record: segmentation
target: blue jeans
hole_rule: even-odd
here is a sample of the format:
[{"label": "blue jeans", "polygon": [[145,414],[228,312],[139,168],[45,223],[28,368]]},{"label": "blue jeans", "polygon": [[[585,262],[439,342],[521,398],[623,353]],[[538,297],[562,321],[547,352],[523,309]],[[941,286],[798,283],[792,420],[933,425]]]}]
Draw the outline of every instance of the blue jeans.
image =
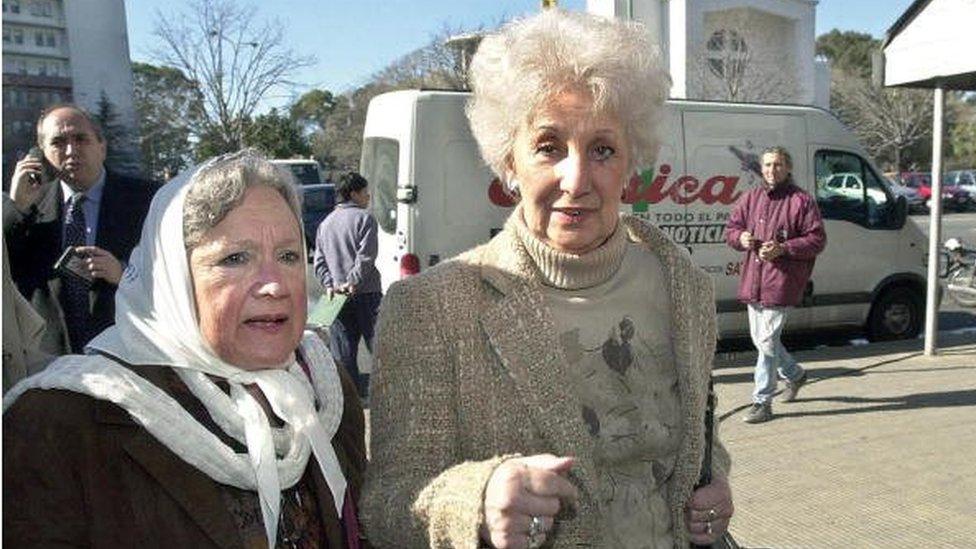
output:
[{"label": "blue jeans", "polygon": [[335,358],[340,361],[357,385],[357,389],[361,398],[368,395],[369,375],[360,373],[357,360],[360,339],[364,339],[370,353],[374,353],[374,328],[382,296],[380,292],[373,293],[355,294],[346,301],[329,330],[330,340],[330,350]]},{"label": "blue jeans", "polygon": [[758,352],[754,376],[755,387],[753,397],[755,403],[763,404],[770,401],[777,388],[777,374],[790,381],[797,381],[803,374],[803,370],[787,351],[780,341],[780,336],[785,323],[788,307],[768,307],[749,303],[748,314],[751,338]]}]

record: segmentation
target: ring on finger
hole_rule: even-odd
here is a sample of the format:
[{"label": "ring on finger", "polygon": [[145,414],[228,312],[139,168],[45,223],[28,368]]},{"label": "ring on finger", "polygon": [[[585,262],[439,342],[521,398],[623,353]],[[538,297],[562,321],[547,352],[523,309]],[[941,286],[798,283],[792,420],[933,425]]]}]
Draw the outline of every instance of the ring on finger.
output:
[{"label": "ring on finger", "polygon": [[715,509],[714,508],[710,508],[707,513],[707,521],[714,521],[717,517],[717,513]]},{"label": "ring on finger", "polygon": [[705,526],[705,532],[708,536],[713,534],[713,529],[711,521],[706,521]]},{"label": "ring on finger", "polygon": [[530,521],[529,528],[527,535],[528,541],[528,547],[531,549],[538,549],[544,543],[546,536],[546,532],[544,520],[538,516],[532,516]]}]

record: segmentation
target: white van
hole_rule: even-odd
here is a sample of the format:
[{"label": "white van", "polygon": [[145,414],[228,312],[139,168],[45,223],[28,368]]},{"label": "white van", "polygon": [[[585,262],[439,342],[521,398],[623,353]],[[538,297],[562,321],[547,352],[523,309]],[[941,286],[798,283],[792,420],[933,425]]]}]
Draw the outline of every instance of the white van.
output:
[{"label": "white van", "polygon": [[[824,219],[829,244],[819,257],[803,304],[790,314],[787,331],[862,326],[873,340],[915,337],[923,324],[925,285],[925,237],[913,223],[906,223],[905,201],[895,196],[849,130],[826,110],[805,106],[745,104],[668,100],[662,131],[662,146],[656,165],[641,167],[631,180],[623,209],[658,225],[677,242],[687,246],[697,264],[715,278],[719,330],[723,338],[748,334],[745,306],[735,300],[743,255],[724,244],[724,226],[736,201],[743,192],[761,182],[759,155],[766,146],[784,145],[793,155],[795,181],[817,198]],[[467,93],[408,90],[378,95],[369,105],[365,126],[361,170],[373,188],[372,208],[380,226],[378,264],[385,286],[488,240],[502,226],[513,206],[501,185],[481,159],[464,114]],[[839,173],[863,183],[858,192],[834,190]]]}]

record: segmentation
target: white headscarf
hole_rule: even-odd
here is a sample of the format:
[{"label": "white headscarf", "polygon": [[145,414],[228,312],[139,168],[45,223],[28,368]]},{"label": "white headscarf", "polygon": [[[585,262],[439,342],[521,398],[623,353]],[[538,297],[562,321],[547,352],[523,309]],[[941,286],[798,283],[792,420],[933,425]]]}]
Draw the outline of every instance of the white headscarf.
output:
[{"label": "white headscarf", "polygon": [[[14,387],[4,399],[4,411],[21,393],[33,388],[73,390],[115,403],[127,410],[133,419],[180,457],[216,481],[258,492],[269,546],[275,546],[282,488],[292,487],[302,476],[312,451],[332,492],[337,513],[341,518],[347,484],[330,441],[338,429],[343,409],[342,390],[336,367],[323,343],[313,334],[306,334],[302,344],[312,375],[312,384],[293,358],[286,368],[246,371],[220,360],[204,341],[198,323],[191,277],[183,237],[183,205],[197,169],[186,171],[157,192],[144,223],[141,240],[132,253],[116,294],[116,324],[91,341],[85,349],[100,351],[133,365],[172,367],[195,396],[201,400],[219,427],[248,448],[248,454],[237,454],[158,387],[113,361],[96,355],[62,357],[44,371]],[[285,427],[273,430],[260,404],[243,386],[256,383]],[[231,388],[229,397],[208,376],[226,380]]]}]

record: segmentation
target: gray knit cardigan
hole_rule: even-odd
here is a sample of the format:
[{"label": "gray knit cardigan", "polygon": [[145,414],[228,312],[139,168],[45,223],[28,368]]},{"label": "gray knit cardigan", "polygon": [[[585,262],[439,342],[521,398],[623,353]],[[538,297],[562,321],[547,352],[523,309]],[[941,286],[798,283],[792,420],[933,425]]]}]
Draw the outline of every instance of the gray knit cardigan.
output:
[{"label": "gray knit cardigan", "polygon": [[[512,456],[545,453],[576,456],[577,462],[569,476],[581,494],[576,508],[561,511],[545,547],[602,547],[595,521],[595,468],[590,451],[592,444],[569,384],[551,313],[545,305],[538,272],[508,220],[505,228],[488,243],[422,273],[394,284],[385,296],[378,323],[378,349],[372,377],[371,462],[367,470],[360,511],[367,537],[377,547],[404,548],[438,547],[477,548],[483,513],[483,491],[490,476],[500,462]],[[704,448],[703,417],[716,337],[714,294],[710,278],[693,264],[688,253],[657,228],[628,215],[620,217],[631,241],[643,243],[663,263],[671,293],[673,341],[684,429],[674,472],[667,485],[677,549],[689,546],[683,511],[698,476]],[[731,462],[727,452],[716,439],[713,472],[727,477]]]}]

